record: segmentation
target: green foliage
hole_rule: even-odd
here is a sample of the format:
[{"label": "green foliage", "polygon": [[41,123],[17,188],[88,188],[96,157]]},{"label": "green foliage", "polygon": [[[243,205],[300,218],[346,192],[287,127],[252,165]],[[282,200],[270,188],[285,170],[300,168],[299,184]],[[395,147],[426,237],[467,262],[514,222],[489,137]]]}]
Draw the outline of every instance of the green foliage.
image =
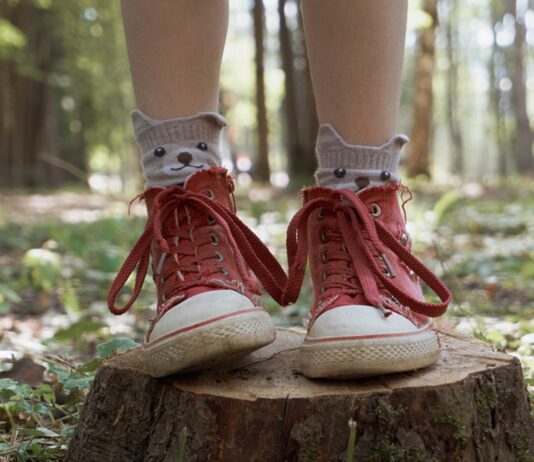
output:
[{"label": "green foliage", "polygon": [[0,421],[6,423],[0,425],[0,455],[13,457],[17,460],[48,461],[59,461],[64,459],[69,440],[72,436],[79,417],[81,406],[94,379],[94,373],[104,358],[116,351],[122,351],[139,346],[136,342],[117,339],[114,343],[107,342],[97,347],[98,356],[83,364],[76,366],[61,358],[44,360],[50,380],[35,387],[8,378],[0,379]]},{"label": "green foliage", "polygon": [[110,340],[101,344],[97,348],[97,352],[99,356],[104,358],[110,356],[115,353],[126,351],[133,348],[139,347],[138,343],[127,337],[117,337]]},{"label": "green foliage", "polygon": [[80,336],[86,333],[92,333],[97,332],[107,326],[104,322],[83,319],[69,326],[68,328],[57,331],[51,340],[58,341],[68,341],[80,338]]},{"label": "green foliage", "polygon": [[55,252],[42,248],[38,249],[31,249],[26,252],[22,258],[21,264],[22,268],[21,277],[23,286],[32,287],[46,291],[50,291],[57,286],[60,280],[61,256]]},{"label": "green foliage", "polygon": [[14,51],[26,47],[26,38],[21,30],[19,29],[6,19],[0,17],[0,58],[7,58],[11,56]]}]

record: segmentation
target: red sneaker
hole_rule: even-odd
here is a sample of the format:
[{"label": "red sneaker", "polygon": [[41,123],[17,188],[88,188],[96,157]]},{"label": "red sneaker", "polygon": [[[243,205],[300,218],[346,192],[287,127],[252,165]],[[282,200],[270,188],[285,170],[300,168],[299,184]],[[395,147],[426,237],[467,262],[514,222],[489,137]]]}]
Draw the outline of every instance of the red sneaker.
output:
[{"label": "red sneaker", "polygon": [[[397,198],[398,184],[391,185],[370,187],[357,194],[347,189],[340,190],[318,187],[308,188],[304,193],[305,204],[290,223],[288,234],[288,254],[290,266],[289,289],[286,300],[294,300],[302,281],[309,248],[311,269],[315,298],[307,334],[300,351],[301,371],[309,377],[332,377],[345,378],[384,374],[421,368],[435,362],[439,355],[439,342],[430,317],[443,315],[451,299],[451,293],[438,278],[411,253],[411,242],[403,220]],[[425,302],[419,282],[420,277],[442,300],[435,304]]]},{"label": "red sneaker", "polygon": [[[285,274],[263,243],[236,217],[233,199],[233,182],[220,167],[201,171],[190,177],[184,187],[153,188],[146,191],[141,197],[147,201],[148,221],[144,231],[121,268],[110,290],[108,301],[110,311],[120,315],[132,306],[142,287],[151,257],[153,277],[157,287],[157,312],[147,332],[142,350],[142,356],[147,373],[156,377],[165,376],[176,372],[197,369],[240,356],[272,342],[275,337],[275,330],[269,315],[261,307],[261,288],[249,267],[253,269],[268,290],[279,300],[279,290],[285,283]],[[137,273],[133,294],[123,308],[116,308],[115,302],[119,292],[135,268]]]}]

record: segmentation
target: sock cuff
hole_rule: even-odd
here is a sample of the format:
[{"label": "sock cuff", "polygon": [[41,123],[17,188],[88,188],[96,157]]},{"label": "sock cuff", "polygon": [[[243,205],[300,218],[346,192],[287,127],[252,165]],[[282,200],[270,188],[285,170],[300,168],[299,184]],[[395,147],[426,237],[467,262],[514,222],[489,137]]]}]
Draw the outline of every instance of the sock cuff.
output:
[{"label": "sock cuff", "polygon": [[336,188],[346,188],[360,190],[368,186],[380,185],[386,182],[400,182],[398,168],[402,146],[408,142],[408,138],[404,135],[395,135],[385,143],[379,146],[371,146],[348,144],[331,124],[322,124],[319,128],[316,145],[316,151],[319,167],[315,175],[318,185]]},{"label": "sock cuff", "polygon": [[316,145],[316,152],[320,169],[327,169],[344,168],[354,170],[385,170],[393,173],[397,171],[400,158],[401,148],[410,140],[406,136],[401,134],[395,135],[384,144],[376,147],[372,146],[358,145],[347,143],[331,124],[322,124],[319,128]]},{"label": "sock cuff", "polygon": [[188,117],[160,120],[155,119],[145,114],[139,110],[134,110],[131,115],[136,138],[137,142],[144,154],[158,145],[171,144],[184,140],[196,140],[212,144],[218,144],[220,140],[221,131],[227,124],[226,120],[221,115],[211,112],[201,112]]}]

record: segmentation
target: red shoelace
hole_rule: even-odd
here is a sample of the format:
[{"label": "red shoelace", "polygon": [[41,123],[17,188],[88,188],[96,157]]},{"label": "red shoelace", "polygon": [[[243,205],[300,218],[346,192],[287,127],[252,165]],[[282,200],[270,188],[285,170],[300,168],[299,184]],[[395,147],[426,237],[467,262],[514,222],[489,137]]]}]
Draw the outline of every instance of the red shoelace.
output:
[{"label": "red shoelace", "polygon": [[[211,270],[208,265],[202,265],[203,261],[211,258],[209,254],[176,247],[173,243],[176,237],[187,238],[188,229],[176,229],[172,237],[163,235],[163,225],[171,219],[176,209],[188,206],[209,216],[223,228],[236,260],[236,266],[246,284],[248,280],[247,265],[253,271],[269,294],[279,303],[283,303],[283,290],[287,281],[287,276],[277,261],[260,239],[232,212],[215,200],[203,194],[189,191],[179,186],[162,189],[155,197],[151,206],[152,211],[142,234],[128,255],[111,286],[108,296],[108,307],[113,314],[122,314],[130,308],[138,297],[144,282],[149,266],[152,241],[156,239],[162,252],[168,255],[180,251],[190,258],[188,263],[181,266],[174,266],[174,271],[192,272],[201,267],[205,268],[202,276],[207,276]],[[124,306],[116,307],[116,299],[130,276],[136,270],[136,277],[133,292]],[[169,296],[182,292],[199,284],[198,280],[191,280],[175,283]]]},{"label": "red shoelace", "polygon": [[[401,244],[379,219],[374,219],[367,205],[353,192],[349,190],[332,191],[331,196],[312,199],[301,208],[290,222],[287,235],[287,248],[289,268],[288,280],[282,302],[291,303],[297,299],[303,281],[308,254],[308,239],[307,230],[309,217],[322,208],[335,213],[341,238],[354,269],[340,270],[338,276],[348,271],[349,280],[357,278],[358,285],[352,288],[353,293],[362,292],[369,304],[381,309],[385,309],[383,298],[379,283],[402,304],[414,311],[430,317],[436,317],[444,314],[452,298],[451,293],[435,274],[413,255],[408,249]],[[426,283],[440,299],[441,303],[430,303],[417,299],[395,283],[393,279],[384,274],[383,269],[377,261],[377,256],[383,255],[386,248],[398,256],[402,262]],[[339,278],[332,278],[333,287],[337,285],[343,291],[350,289],[342,285]]]}]

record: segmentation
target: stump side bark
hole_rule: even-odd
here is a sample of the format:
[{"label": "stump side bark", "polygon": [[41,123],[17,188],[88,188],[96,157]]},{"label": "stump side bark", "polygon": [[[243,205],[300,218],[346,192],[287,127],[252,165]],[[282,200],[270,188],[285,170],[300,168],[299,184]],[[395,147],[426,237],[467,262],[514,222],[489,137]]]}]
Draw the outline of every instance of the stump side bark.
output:
[{"label": "stump side bark", "polygon": [[137,349],[114,357],[99,370],[82,412],[80,422],[71,443],[67,460],[84,462],[131,461],[177,461],[180,433],[187,432],[185,461],[345,461],[349,432],[348,421],[352,418],[357,424],[354,461],[482,461],[532,461],[534,457],[534,422],[520,364],[516,358],[493,350],[481,341],[441,332],[442,355],[436,364],[418,371],[351,381],[308,380],[297,371],[298,346],[304,335],[290,330],[279,330],[276,342],[236,362],[214,370],[155,380],[143,372]]}]

